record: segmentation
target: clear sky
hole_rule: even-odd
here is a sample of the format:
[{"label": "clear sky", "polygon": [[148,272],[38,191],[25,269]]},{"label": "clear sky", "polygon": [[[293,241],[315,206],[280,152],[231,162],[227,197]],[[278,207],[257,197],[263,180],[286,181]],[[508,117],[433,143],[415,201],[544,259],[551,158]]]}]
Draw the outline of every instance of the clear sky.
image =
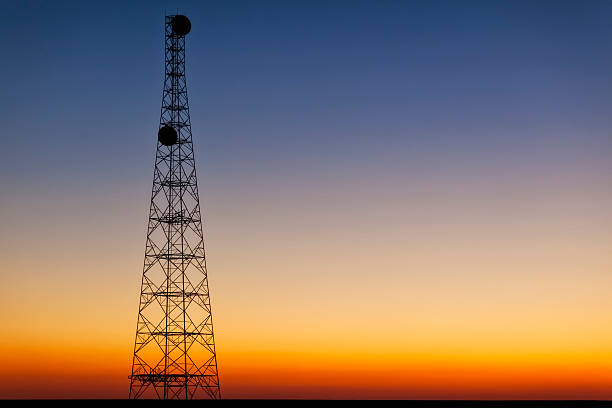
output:
[{"label": "clear sky", "polygon": [[612,120],[612,3],[607,1],[532,1],[140,2],[2,2],[0,9],[2,156],[0,163],[0,353],[0,397],[127,397],[162,89],[164,12],[188,15],[193,27],[187,39],[187,79],[207,251],[221,386],[224,397],[421,398],[612,398]]}]

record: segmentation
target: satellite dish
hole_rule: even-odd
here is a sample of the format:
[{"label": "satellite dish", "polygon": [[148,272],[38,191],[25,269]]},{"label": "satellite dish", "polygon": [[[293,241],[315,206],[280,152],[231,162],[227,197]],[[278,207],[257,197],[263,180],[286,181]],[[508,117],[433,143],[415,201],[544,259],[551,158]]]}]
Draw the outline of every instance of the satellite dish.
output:
[{"label": "satellite dish", "polygon": [[178,136],[176,131],[172,127],[168,125],[164,125],[163,127],[159,129],[158,134],[158,138],[159,142],[166,146],[170,146],[176,144],[178,140]]},{"label": "satellite dish", "polygon": [[182,15],[176,15],[172,20],[171,24],[173,33],[180,36],[184,36],[190,32],[191,26],[190,20],[186,16]]}]

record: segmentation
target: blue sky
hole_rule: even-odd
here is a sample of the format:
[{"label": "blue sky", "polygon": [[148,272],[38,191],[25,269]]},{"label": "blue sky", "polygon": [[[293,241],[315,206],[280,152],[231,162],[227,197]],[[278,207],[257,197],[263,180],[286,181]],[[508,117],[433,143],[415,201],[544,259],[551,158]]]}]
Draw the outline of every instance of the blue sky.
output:
[{"label": "blue sky", "polygon": [[480,157],[486,152],[542,145],[609,148],[610,73],[612,69],[609,18],[612,6],[607,2],[382,2],[228,2],[222,3],[147,2],[141,3],[21,2],[2,5],[7,21],[0,29],[6,59],[0,70],[5,81],[0,109],[4,117],[4,145],[14,152],[2,162],[2,180],[10,185],[53,182],[57,177],[70,177],[75,181],[135,175],[151,166],[163,74],[163,11],[179,9],[193,21],[193,30],[188,39],[188,78],[193,126],[202,166],[223,172],[242,166],[308,166],[319,160],[338,163],[398,153],[415,160],[456,154]]}]

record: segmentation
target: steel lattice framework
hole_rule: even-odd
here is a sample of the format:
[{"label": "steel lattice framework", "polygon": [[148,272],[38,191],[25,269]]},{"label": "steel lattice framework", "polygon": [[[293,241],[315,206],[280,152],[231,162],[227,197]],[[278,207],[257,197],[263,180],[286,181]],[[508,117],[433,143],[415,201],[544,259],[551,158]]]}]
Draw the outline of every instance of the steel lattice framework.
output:
[{"label": "steel lattice framework", "polygon": [[185,74],[185,36],[192,26],[186,16],[172,15],[165,18],[165,77],[148,226],[132,372],[130,379],[130,398],[186,399],[201,398],[221,398],[220,393],[206,263]]}]

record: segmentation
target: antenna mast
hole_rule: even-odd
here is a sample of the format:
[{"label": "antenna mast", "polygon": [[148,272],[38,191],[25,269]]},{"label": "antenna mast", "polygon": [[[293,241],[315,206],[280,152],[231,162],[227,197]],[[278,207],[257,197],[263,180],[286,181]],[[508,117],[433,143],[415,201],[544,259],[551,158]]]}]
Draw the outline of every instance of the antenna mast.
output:
[{"label": "antenna mast", "polygon": [[202,398],[221,399],[206,264],[185,74],[185,36],[190,32],[191,24],[187,17],[177,14],[165,16],[165,77],[147,234],[135,344],[129,398],[187,399]]}]

